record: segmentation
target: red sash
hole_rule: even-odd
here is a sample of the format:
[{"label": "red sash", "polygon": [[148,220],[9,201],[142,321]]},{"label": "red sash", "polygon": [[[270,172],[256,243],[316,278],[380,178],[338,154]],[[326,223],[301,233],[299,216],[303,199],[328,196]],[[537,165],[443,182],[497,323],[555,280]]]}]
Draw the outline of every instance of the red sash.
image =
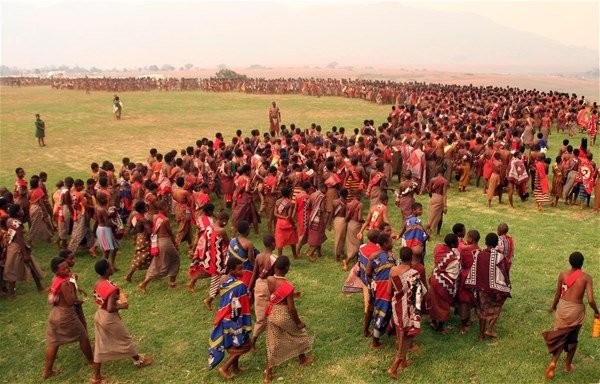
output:
[{"label": "red sash", "polygon": [[536,161],[535,165],[536,171],[538,175],[542,192],[543,193],[547,193],[549,192],[549,188],[547,176],[545,173],[545,167],[544,163],[540,161]]},{"label": "red sash", "polygon": [[59,291],[60,287],[63,283],[67,281],[67,279],[62,277],[56,276],[54,276],[50,287],[48,291],[48,304],[52,305],[54,306],[58,304],[59,298]]},{"label": "red sash", "polygon": [[290,283],[288,281],[284,281],[271,295],[267,306],[265,312],[266,316],[270,315],[272,311],[273,305],[277,304],[281,302],[289,296],[294,290],[294,286]]},{"label": "red sash", "polygon": [[161,213],[158,213],[154,219],[153,227],[153,231],[151,235],[151,245],[150,254],[153,256],[157,256],[159,253],[158,242],[158,238],[157,233],[160,227],[166,218],[166,216]]},{"label": "red sash", "polygon": [[30,203],[35,203],[45,197],[45,194],[41,187],[40,189],[39,187],[37,188],[35,188],[31,193],[29,200]]},{"label": "red sash", "polygon": [[264,180],[263,189],[263,194],[267,195],[272,194],[276,187],[277,178],[272,175],[270,175]]},{"label": "red sash", "polygon": [[368,197],[369,196],[373,187],[377,185],[382,179],[383,178],[383,174],[379,172],[377,172],[375,176],[372,178],[371,179],[368,185],[366,193]]},{"label": "red sash", "polygon": [[564,280],[564,284],[562,284],[561,289],[561,298],[565,292],[572,286],[583,273],[581,269],[578,269],[574,271]]},{"label": "red sash", "polygon": [[339,176],[337,174],[333,173],[324,183],[328,188],[331,188],[341,182],[341,180]]},{"label": "red sash", "polygon": [[94,300],[97,305],[102,308],[106,308],[107,298],[116,291],[118,292],[119,288],[108,280],[103,280],[97,284],[94,289]]}]

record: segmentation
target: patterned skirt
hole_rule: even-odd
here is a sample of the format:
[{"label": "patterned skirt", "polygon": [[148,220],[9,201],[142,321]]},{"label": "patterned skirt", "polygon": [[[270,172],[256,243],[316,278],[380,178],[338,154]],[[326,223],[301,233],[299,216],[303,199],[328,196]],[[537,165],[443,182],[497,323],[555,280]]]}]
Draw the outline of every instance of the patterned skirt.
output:
[{"label": "patterned skirt", "polygon": [[301,354],[305,354],[311,351],[314,340],[314,336],[309,335],[305,329],[298,329],[292,318],[287,305],[276,304],[268,318],[267,323],[266,343],[267,355],[267,366],[271,368],[280,364],[292,358],[298,357]]},{"label": "patterned skirt", "polygon": [[135,254],[132,260],[131,265],[131,270],[145,270],[149,267],[152,260],[152,257],[150,253],[150,241],[148,237],[143,233],[138,233],[135,238]]}]

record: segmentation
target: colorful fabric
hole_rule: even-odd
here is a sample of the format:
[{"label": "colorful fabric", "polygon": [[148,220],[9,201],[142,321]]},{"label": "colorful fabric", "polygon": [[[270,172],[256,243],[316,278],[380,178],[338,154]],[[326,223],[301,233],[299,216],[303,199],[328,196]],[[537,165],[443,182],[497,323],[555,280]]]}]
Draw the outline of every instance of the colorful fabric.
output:
[{"label": "colorful fabric", "polygon": [[309,218],[309,206],[308,202],[310,195],[306,193],[303,193],[296,197],[295,201],[296,203],[297,221],[298,237],[302,238],[306,234],[308,230]]},{"label": "colorful fabric", "polygon": [[592,193],[594,186],[594,180],[595,172],[594,167],[591,161],[586,158],[582,158],[580,163],[576,180],[576,183],[582,183],[585,192],[588,197]]},{"label": "colorful fabric", "polygon": [[444,322],[449,319],[450,311],[450,306],[454,303],[457,292],[459,271],[460,271],[459,254],[457,250],[449,247],[445,244],[438,244],[434,250],[434,268],[429,280],[431,289],[431,308],[430,315],[433,320]]},{"label": "colorful fabric", "polygon": [[466,245],[460,248],[460,272],[458,281],[457,300],[460,303],[466,303],[472,306],[474,306],[476,302],[475,297],[473,294],[472,290],[465,287],[465,283],[474,261],[473,253],[478,249],[477,245],[471,244],[473,245]]},{"label": "colorful fabric", "polygon": [[232,276],[230,276],[220,285],[220,297],[219,309],[215,317],[214,326],[209,339],[208,360],[209,369],[216,367],[223,359],[226,351],[233,348],[240,348],[249,347],[248,343],[252,329],[252,320],[251,315],[250,300],[247,293],[246,285],[241,281]]},{"label": "colorful fabric", "polygon": [[402,332],[405,336],[413,337],[419,334],[421,329],[421,312],[424,295],[428,292],[424,284],[420,279],[420,275],[418,271],[411,268],[401,275],[392,277],[393,294],[391,303],[392,307],[393,322],[396,328],[396,332]]},{"label": "colorful fabric", "polygon": [[403,235],[403,245],[412,248],[418,246],[423,246],[423,255],[425,255],[425,247],[428,236],[424,229],[422,222],[418,217],[414,216],[410,216],[406,221],[405,226],[405,231]]},{"label": "colorful fabric", "polygon": [[193,259],[189,269],[189,277],[193,278],[201,274],[208,276],[216,276],[224,274],[226,270],[226,264],[228,253],[228,245],[224,240],[223,236],[215,232],[214,226],[210,225],[206,229],[202,236],[198,239],[198,243],[194,253]]},{"label": "colorful fabric", "polygon": [[495,294],[498,300],[503,300],[510,296],[511,287],[507,277],[506,266],[504,256],[495,249],[479,249],[474,254],[474,260],[468,276],[465,282],[465,287],[481,292],[489,292]]},{"label": "colorful fabric", "polygon": [[[253,263],[249,259],[248,252],[241,244],[237,237],[230,240],[228,251],[228,257],[234,257],[243,262],[243,275],[241,279],[244,284],[249,288],[251,278],[253,273],[254,267]],[[257,255],[261,252],[255,248],[254,251],[254,255]]]},{"label": "colorful fabric", "polygon": [[511,236],[510,237],[508,234],[499,236],[499,241],[496,250],[501,253],[504,257],[506,263],[507,271],[509,273],[513,262],[514,256],[514,242]]},{"label": "colorful fabric", "polygon": [[119,245],[115,237],[111,227],[97,226],[96,233],[97,243],[103,251],[110,251],[114,250],[119,249]]},{"label": "colorful fabric", "polygon": [[373,292],[374,322],[374,335],[378,337],[385,332],[386,328],[391,317],[391,296],[388,291],[390,269],[397,264],[389,253],[381,250],[378,254],[371,256],[371,263],[373,270],[371,288]]},{"label": "colorful fabric", "polygon": [[549,186],[544,163],[540,161],[536,161],[535,164],[536,178],[536,182],[539,182],[541,190],[544,194],[548,194],[549,192]]},{"label": "colorful fabric", "polygon": [[380,251],[380,246],[375,243],[369,242],[364,244],[359,247],[358,256],[358,266],[359,264],[358,276],[362,282],[366,287],[370,286],[371,279],[366,275],[366,267],[371,256],[376,252]]},{"label": "colorful fabric", "polygon": [[380,224],[383,222],[383,211],[384,211],[386,207],[385,205],[380,203],[376,205],[371,215],[371,217],[370,221],[368,225],[368,229],[370,230],[374,229],[378,229]]}]

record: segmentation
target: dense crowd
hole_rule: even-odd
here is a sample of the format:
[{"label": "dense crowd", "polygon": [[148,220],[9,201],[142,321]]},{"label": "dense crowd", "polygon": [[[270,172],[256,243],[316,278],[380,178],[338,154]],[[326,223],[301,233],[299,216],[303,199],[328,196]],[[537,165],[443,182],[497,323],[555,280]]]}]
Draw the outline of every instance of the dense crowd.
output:
[{"label": "dense crowd", "polygon": [[[147,158],[137,162],[125,157],[117,167],[108,160],[91,164],[88,180],[64,177],[52,192],[46,187],[47,175],[43,172],[27,179],[24,168],[17,168],[14,190],[0,189],[0,218],[4,267],[2,286],[10,298],[15,296],[15,283],[32,275],[41,290],[43,275],[30,249],[56,238],[63,257],[51,261],[55,276],[50,289],[53,307],[47,335],[49,351],[44,376],[53,375],[52,365],[58,345],[79,340],[89,361],[95,363],[94,381],[101,382],[100,363],[129,355],[139,367],[152,363],[152,358],[138,354],[124,325],[105,315],[127,307],[127,300],[108,279],[116,268],[119,243],[131,233],[136,251],[126,277],[131,282],[136,271],[147,270],[139,289],[146,293],[151,282],[168,276],[169,287],[177,287],[181,243],[187,243],[189,261],[187,289],[193,294],[197,279],[211,279],[204,304],[209,311],[219,295],[219,308],[209,343],[210,367],[218,366],[227,351],[231,355],[218,372],[227,379],[239,374],[238,358],[255,346],[257,338],[266,330],[267,367],[265,381],[269,381],[274,367],[295,356],[303,366],[312,363],[312,340],[293,303],[298,294],[286,277],[291,261],[281,254],[288,247],[292,256],[316,262],[328,234],[333,228],[335,259],[350,272],[343,291],[364,293],[364,335],[372,338],[371,346],[378,349],[382,335],[395,329],[397,353],[388,372],[394,378],[407,364],[407,352],[415,348],[422,315],[428,314],[433,330],[446,334],[452,305],[456,308],[463,333],[470,327],[472,309],[478,314],[480,340],[497,337],[494,326],[511,289],[510,272],[515,248],[506,223],[500,223],[496,233],[487,234],[480,248],[480,233],[457,222],[432,252],[431,276],[425,277],[426,246],[433,233],[442,234],[450,187],[462,192],[470,188],[483,188],[487,205],[507,192],[510,208],[525,208],[531,192],[540,212],[546,204],[590,205],[594,194],[594,208],[600,212],[600,175],[588,146],[596,143],[598,108],[575,95],[504,88],[360,81],[297,79],[278,80],[250,79],[237,81],[208,79],[190,83],[204,90],[267,93],[292,93],[354,97],[393,105],[382,125],[366,119],[358,128],[282,125],[280,108],[273,102],[268,111],[269,131],[236,132],[234,137],[201,138],[187,148],[163,153],[151,148]],[[95,265],[101,279],[94,292],[99,314],[95,316],[96,346],[92,357],[75,283],[68,265],[82,248],[105,257]],[[157,86],[153,79],[73,79],[73,89],[138,90],[141,85]],[[572,345],[576,324],[567,324],[545,338],[552,353]],[[562,133],[574,137],[578,130],[588,135],[576,146],[566,138],[561,148],[549,148],[548,135]],[[259,234],[259,222],[266,223],[261,252],[248,236],[252,229]],[[402,218],[401,225],[389,222],[388,191]],[[428,219],[422,222],[423,205],[415,199],[428,196]],[[571,256],[573,268],[580,271],[584,256]],[[118,327],[118,341],[101,335],[110,333],[110,327]],[[394,241],[403,243],[398,253],[393,252]],[[174,78],[175,90],[187,83]]]}]

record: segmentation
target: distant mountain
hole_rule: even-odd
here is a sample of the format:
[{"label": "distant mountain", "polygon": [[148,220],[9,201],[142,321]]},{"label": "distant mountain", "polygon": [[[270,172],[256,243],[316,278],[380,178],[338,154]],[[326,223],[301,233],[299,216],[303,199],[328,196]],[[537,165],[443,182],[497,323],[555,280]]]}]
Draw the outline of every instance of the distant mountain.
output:
[{"label": "distant mountain", "polygon": [[[321,62],[336,61],[341,65],[369,65],[377,67],[404,67],[408,66],[457,71],[539,73],[560,73],[585,72],[598,67],[600,51],[566,45],[539,35],[502,26],[485,17],[469,13],[444,12],[420,9],[392,2],[366,4],[340,3],[314,7],[309,25],[295,25],[303,22],[302,12],[291,19],[286,20],[288,28],[277,32],[278,40],[295,42],[300,58],[307,54],[325,57]],[[331,32],[331,25],[338,27]],[[307,48],[314,49],[310,54]]]}]

